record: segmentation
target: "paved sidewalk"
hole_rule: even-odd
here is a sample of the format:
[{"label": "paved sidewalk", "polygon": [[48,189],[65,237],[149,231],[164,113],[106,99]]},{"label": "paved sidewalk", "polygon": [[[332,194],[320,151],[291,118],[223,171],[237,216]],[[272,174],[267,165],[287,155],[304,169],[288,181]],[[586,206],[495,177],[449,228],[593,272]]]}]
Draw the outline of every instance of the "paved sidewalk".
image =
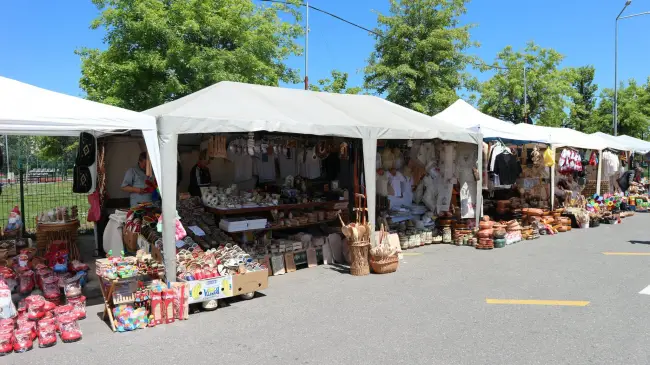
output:
[{"label": "paved sidewalk", "polygon": [[[114,364],[120,362],[144,364],[216,364],[220,363],[287,364],[371,364],[646,364],[650,363],[647,313],[650,306],[650,296],[638,293],[650,284],[650,255],[605,255],[601,252],[650,253],[650,214],[638,214],[621,225],[574,231],[489,251],[445,245],[427,246],[404,258],[396,274],[353,277],[332,267],[323,266],[269,279],[270,287],[260,296],[250,301],[239,301],[216,311],[192,315],[188,321],[122,334],[114,334],[97,316],[102,306],[88,307],[88,318],[82,322],[83,340],[76,344],[58,344],[52,349],[37,349],[25,354],[13,354],[0,359],[0,364]],[[590,302],[586,306],[486,304],[486,299],[576,301]]]}]

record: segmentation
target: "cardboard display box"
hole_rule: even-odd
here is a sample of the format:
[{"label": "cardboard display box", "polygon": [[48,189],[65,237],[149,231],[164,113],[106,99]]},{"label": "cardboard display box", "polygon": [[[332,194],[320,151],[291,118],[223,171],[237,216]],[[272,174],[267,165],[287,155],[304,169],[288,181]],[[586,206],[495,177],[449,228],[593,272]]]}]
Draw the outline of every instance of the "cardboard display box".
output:
[{"label": "cardboard display box", "polygon": [[268,272],[265,270],[258,271],[254,271],[241,274],[232,276],[233,284],[233,295],[237,295],[249,293],[262,290],[268,288]]}]

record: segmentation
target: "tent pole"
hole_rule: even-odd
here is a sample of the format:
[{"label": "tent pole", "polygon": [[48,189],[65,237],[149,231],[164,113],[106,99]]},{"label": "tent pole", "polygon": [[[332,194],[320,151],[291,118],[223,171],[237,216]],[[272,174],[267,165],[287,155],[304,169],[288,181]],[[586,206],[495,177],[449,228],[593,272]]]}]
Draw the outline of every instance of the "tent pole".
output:
[{"label": "tent pole", "polygon": [[166,281],[176,281],[176,249],[175,230],[176,208],[176,198],[177,188],[176,184],[177,174],[177,148],[178,134],[160,135],[159,142],[162,165],[162,176],[165,181],[162,185],[162,216],[163,230],[162,234],[163,240],[163,254],[165,267]]},{"label": "tent pole", "polygon": [[[553,166],[549,167],[551,169],[550,174],[550,180],[551,201],[551,210],[554,210],[555,190],[555,163]],[[556,156],[556,152],[555,147],[548,147],[552,149],[551,150],[555,160]]]},{"label": "tent pole", "polygon": [[597,173],[597,177],[596,194],[601,195],[601,183],[602,163],[602,150],[599,151],[598,166]]},{"label": "tent pole", "polygon": [[[371,137],[362,139],[363,159],[363,168],[359,167],[359,171],[363,171],[365,179],[365,191],[361,191],[361,193],[366,195],[368,221],[371,226],[373,231],[377,229],[376,224],[376,169],[374,168],[377,154],[377,138]],[[371,240],[372,240],[375,234],[370,234]],[[350,198],[354,199],[353,194]]]},{"label": "tent pole", "polygon": [[476,227],[478,227],[480,219],[482,215],[482,206],[483,208],[482,199],[482,194],[483,162],[483,135],[479,133],[479,137],[477,149],[478,153],[477,157],[477,161],[479,177],[477,181],[475,202],[475,219]]}]

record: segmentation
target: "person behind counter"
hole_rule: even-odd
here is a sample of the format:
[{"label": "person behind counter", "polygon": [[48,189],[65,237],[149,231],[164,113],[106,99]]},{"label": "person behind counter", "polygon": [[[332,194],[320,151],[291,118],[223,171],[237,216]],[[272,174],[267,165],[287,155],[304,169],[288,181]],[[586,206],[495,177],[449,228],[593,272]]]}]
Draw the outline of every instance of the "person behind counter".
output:
[{"label": "person behind counter", "polygon": [[146,176],[147,152],[142,152],[139,156],[137,166],[128,169],[125,175],[121,186],[122,190],[130,194],[130,207],[133,207],[141,203],[152,201],[152,193],[147,193],[147,181],[153,178]]},{"label": "person behind counter", "polygon": [[206,150],[202,150],[199,155],[199,159],[196,165],[194,165],[190,172],[190,181],[188,191],[192,196],[201,196],[201,191],[200,187],[210,186],[211,182],[211,177],[210,172],[208,167],[207,152]]},{"label": "person behind counter", "polygon": [[622,174],[616,182],[619,188],[623,193],[627,192],[633,181],[640,182],[643,173],[643,169],[638,166],[633,169],[629,170]]}]

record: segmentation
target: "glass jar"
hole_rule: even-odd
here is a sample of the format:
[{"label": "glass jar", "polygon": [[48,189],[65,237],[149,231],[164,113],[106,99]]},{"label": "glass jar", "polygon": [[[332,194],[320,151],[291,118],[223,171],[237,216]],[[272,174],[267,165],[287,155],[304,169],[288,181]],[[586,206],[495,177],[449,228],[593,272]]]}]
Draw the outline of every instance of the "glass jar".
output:
[{"label": "glass jar", "polygon": [[448,244],[452,243],[452,232],[450,227],[445,227],[443,228],[442,237],[442,242],[444,243],[448,243]]}]

